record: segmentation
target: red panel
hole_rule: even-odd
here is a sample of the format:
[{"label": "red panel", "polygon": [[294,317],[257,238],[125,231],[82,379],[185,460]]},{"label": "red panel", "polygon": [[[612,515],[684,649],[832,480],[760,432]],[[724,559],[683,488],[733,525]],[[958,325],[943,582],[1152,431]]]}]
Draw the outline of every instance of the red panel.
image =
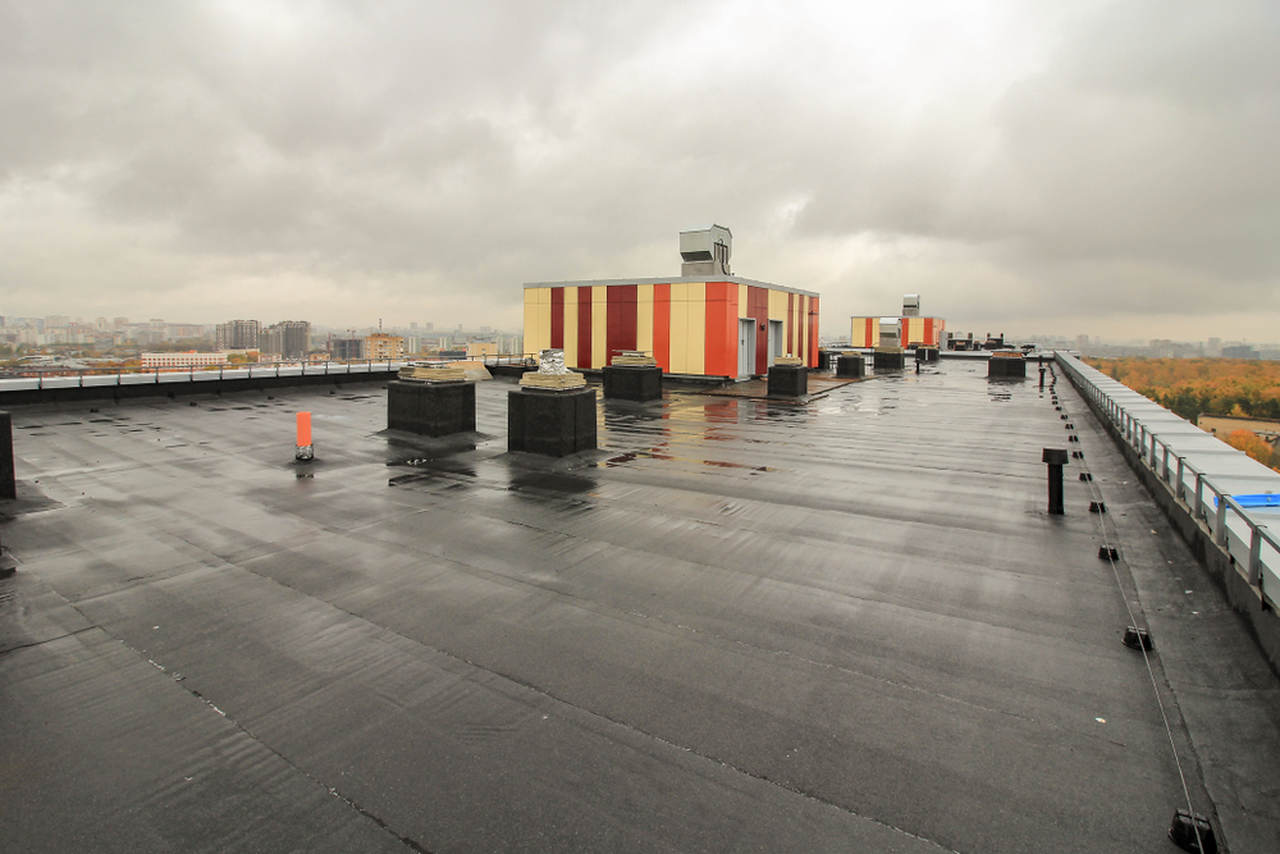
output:
[{"label": "red panel", "polygon": [[928,346],[936,346],[937,343],[934,339],[933,318],[927,316],[923,321],[924,328],[923,337],[924,339],[923,343]]},{"label": "red panel", "polygon": [[564,348],[564,299],[565,295],[563,287],[553,287],[551,291],[551,330],[550,347],[560,349]]},{"label": "red panel", "polygon": [[578,290],[578,369],[590,369],[592,356],[592,287],[580,286]]},{"label": "red panel", "polygon": [[754,317],[756,325],[756,357],[755,374],[762,375],[767,374],[768,368],[768,289],[748,285],[748,309],[744,316]]},{"label": "red panel", "polygon": [[865,341],[864,346],[868,347],[873,346],[873,336],[874,330],[872,318],[866,318],[865,323]]},{"label": "red panel", "polygon": [[670,284],[655,284],[653,295],[653,356],[665,373],[670,370]]},{"label": "red panel", "polygon": [[795,340],[799,338],[795,333],[794,327],[795,295],[791,293],[787,293],[787,306],[786,317],[784,322],[785,334],[785,349],[784,354],[795,355]]},{"label": "red panel", "polygon": [[708,375],[734,377],[737,373],[737,349],[738,287],[736,283],[718,282],[707,282],[706,287],[704,372]]},{"label": "red panel", "polygon": [[615,356],[622,350],[634,350],[637,345],[637,285],[615,285],[607,288],[607,302],[608,306],[607,319],[606,363],[611,365]]},{"label": "red panel", "polygon": [[819,302],[818,297],[810,297],[809,301],[808,336],[808,367],[813,368],[818,367],[819,356],[818,352]]}]

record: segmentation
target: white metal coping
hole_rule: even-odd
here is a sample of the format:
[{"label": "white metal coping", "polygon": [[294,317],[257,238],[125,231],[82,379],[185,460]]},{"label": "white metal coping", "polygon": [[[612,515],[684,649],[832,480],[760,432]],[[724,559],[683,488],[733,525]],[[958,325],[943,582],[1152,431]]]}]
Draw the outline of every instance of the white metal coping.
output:
[{"label": "white metal coping", "polygon": [[400,360],[363,360],[349,363],[338,362],[304,363],[298,361],[237,366],[147,369],[101,374],[83,370],[73,373],[59,371],[59,375],[7,378],[0,379],[0,392],[24,390],[164,384],[272,377],[367,374],[372,372],[397,370],[410,362]]},{"label": "white metal coping", "polygon": [[392,372],[409,365],[478,360],[486,365],[517,364],[536,354],[487,354],[464,359],[421,358],[393,360],[362,360],[346,362],[301,362],[297,360],[242,365],[142,368],[106,373],[91,369],[49,368],[48,375],[0,378],[0,393],[12,391],[85,387],[103,387],[205,382],[209,381],[274,377],[369,374],[375,372]]},{"label": "white metal coping", "polygon": [[1280,521],[1280,508],[1244,508],[1231,495],[1280,493],[1280,474],[1256,461],[1133,390],[1062,351],[1054,351],[1058,362],[1075,378],[1076,384],[1115,426],[1125,442],[1134,449],[1145,467],[1152,471],[1196,521],[1204,521],[1214,541],[1233,557],[1237,571],[1258,590],[1273,609],[1280,601],[1280,525],[1269,526]]},{"label": "white metal coping", "polygon": [[683,276],[660,278],[591,279],[562,281],[527,282],[522,285],[524,289],[555,287],[610,286],[618,285],[727,282],[737,284],[743,284],[816,298],[820,298],[820,294],[813,291],[730,275],[717,277],[697,276]]}]

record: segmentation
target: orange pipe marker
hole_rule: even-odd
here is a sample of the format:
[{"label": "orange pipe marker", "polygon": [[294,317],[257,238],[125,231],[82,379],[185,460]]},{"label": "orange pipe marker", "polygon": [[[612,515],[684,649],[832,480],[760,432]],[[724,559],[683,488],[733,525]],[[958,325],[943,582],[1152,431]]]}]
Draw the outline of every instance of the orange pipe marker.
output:
[{"label": "orange pipe marker", "polygon": [[295,459],[300,460],[310,460],[314,456],[312,444],[311,415],[310,411],[301,411],[296,414],[296,444]]}]

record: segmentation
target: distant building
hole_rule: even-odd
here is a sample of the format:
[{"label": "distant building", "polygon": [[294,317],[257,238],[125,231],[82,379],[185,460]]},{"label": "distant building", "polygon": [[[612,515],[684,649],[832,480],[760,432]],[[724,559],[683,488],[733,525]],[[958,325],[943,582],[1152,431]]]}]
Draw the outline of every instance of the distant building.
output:
[{"label": "distant building", "polygon": [[1221,351],[1223,358],[1228,358],[1252,360],[1256,360],[1260,358],[1260,354],[1253,346],[1243,345],[1238,345],[1224,346]]},{"label": "distant building", "polygon": [[499,351],[498,345],[496,341],[468,341],[466,348],[467,357],[472,359],[477,358],[482,358],[486,356],[496,356]]},{"label": "distant building", "polygon": [[206,352],[189,351],[185,352],[145,352],[141,354],[141,367],[150,369],[163,368],[186,368],[216,366],[228,364],[228,354],[224,352]]},{"label": "distant building", "polygon": [[365,350],[364,346],[365,340],[361,338],[336,338],[329,341],[328,351],[331,359],[338,361],[354,361],[366,358],[364,354]]},{"label": "distant building", "polygon": [[376,333],[368,336],[364,339],[365,349],[365,358],[377,361],[401,359],[405,356],[404,340],[401,336],[397,336],[384,333]]},{"label": "distant building", "polygon": [[920,317],[920,299],[918,294],[904,294],[902,314],[895,317],[855,316],[851,318],[850,346],[866,348],[882,346],[913,347],[919,345],[939,347],[945,328],[945,319],[937,317]]},{"label": "distant building", "polygon": [[215,331],[215,350],[232,350],[257,349],[260,345],[260,323],[256,320],[233,320],[217,325]]},{"label": "distant building", "polygon": [[309,348],[310,323],[306,321],[281,321],[270,326],[260,334],[260,351],[275,354],[287,359],[295,359],[305,355]]}]

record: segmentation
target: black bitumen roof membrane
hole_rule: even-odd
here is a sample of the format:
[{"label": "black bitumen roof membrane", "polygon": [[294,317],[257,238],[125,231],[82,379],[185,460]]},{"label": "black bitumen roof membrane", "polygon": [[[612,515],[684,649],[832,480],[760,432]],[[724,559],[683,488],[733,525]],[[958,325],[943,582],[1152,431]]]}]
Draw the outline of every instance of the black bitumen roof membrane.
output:
[{"label": "black bitumen roof membrane", "polygon": [[[1035,381],[989,383],[983,364],[949,362],[831,389],[800,404],[672,391],[653,404],[600,402],[599,451],[558,460],[505,452],[507,381],[479,382],[476,446],[385,433],[386,394],[378,384],[142,402],[14,409],[20,501],[7,509],[0,536],[21,563],[0,586],[0,744],[5,766],[0,849],[12,851],[872,851],[925,852],[1168,851],[1172,810],[1185,805],[1176,752],[1196,809],[1225,823],[1220,841],[1277,839],[1275,683],[1207,583],[1065,380],[1057,388],[1083,441],[1067,446],[1063,420]],[[1170,716],[1171,744],[1141,654],[1122,646],[1127,599],[1152,623],[1156,682]],[[1085,450],[1067,469],[1065,517],[1047,515],[1043,447]],[[294,463],[294,412],[312,411],[316,462]],[[1235,737],[1248,737],[1257,770],[1226,760]],[[1097,551],[1102,541],[1120,546],[1120,581]],[[1112,512],[1103,518],[1086,510],[1100,490]],[[1095,482],[1075,479],[1087,463]]]}]

